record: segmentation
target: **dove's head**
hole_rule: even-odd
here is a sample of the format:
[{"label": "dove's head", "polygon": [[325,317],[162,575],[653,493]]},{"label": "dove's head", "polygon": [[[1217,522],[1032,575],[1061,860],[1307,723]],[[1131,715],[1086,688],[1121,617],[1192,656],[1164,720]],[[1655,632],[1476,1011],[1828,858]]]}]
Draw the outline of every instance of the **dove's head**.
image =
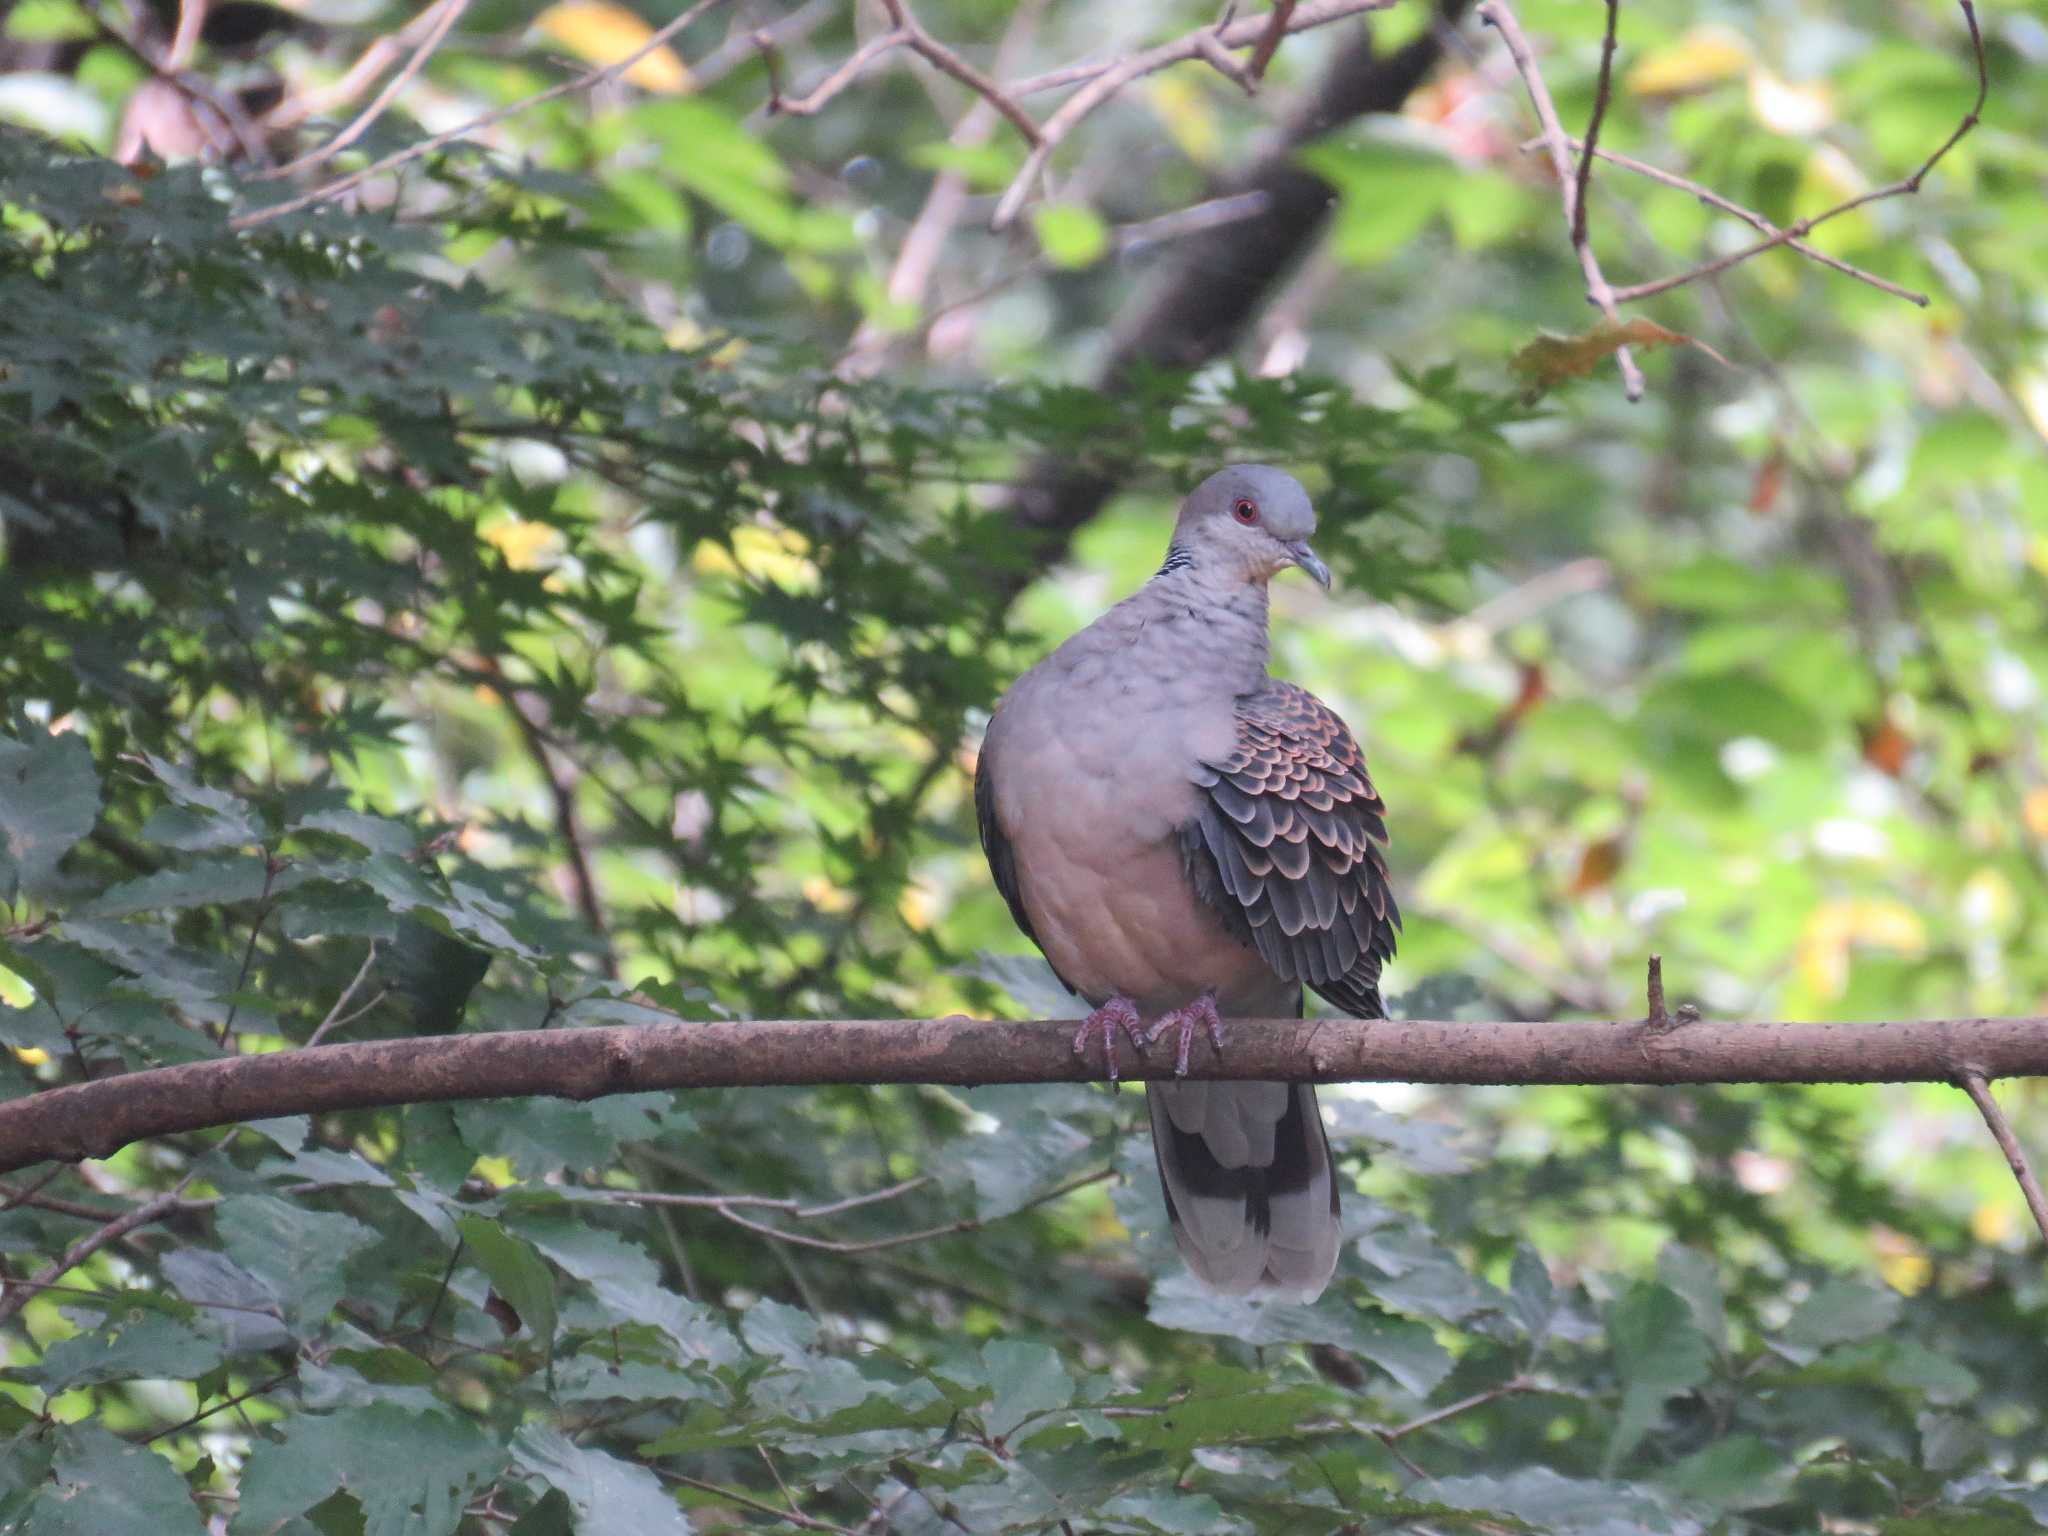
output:
[{"label": "dove's head", "polygon": [[1291,565],[1302,568],[1327,590],[1331,580],[1329,571],[1307,542],[1316,529],[1316,519],[1306,491],[1291,475],[1264,465],[1237,465],[1217,472],[1201,483],[1184,501],[1174,530],[1173,550],[1183,552],[1208,575],[1262,582]]}]

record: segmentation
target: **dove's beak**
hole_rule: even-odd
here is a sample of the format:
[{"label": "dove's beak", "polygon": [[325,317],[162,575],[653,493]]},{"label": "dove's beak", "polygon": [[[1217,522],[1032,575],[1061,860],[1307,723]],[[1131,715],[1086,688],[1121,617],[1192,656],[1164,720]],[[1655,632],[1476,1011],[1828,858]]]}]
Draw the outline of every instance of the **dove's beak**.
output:
[{"label": "dove's beak", "polygon": [[1283,546],[1293,562],[1307,573],[1326,591],[1331,587],[1332,577],[1328,568],[1305,541],[1294,541]]}]

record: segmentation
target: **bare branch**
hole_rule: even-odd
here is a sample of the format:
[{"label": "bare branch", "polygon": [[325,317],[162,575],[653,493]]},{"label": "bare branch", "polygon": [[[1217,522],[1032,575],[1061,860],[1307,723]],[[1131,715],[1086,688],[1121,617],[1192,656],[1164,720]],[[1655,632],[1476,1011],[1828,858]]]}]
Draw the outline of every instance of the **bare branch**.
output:
[{"label": "bare branch", "polygon": [[411,56],[371,102],[357,117],[326,143],[283,166],[262,173],[262,179],[276,179],[324,163],[356,141],[385,112],[400,92],[415,78],[467,8],[469,0],[436,0],[418,20],[428,23]]},{"label": "bare branch", "polygon": [[[1593,149],[1599,159],[1673,189],[1690,194],[1703,203],[1746,222],[1764,234],[1775,236],[1781,232],[1777,226],[1761,215],[1704,186],[1653,165],[1603,147]],[[1786,246],[1811,260],[1923,308],[1931,302],[1926,294],[1904,287],[1826,253],[1799,239],[1786,239]],[[1581,141],[1568,138],[1567,142],[1575,151],[1584,148]],[[1540,138],[1522,146],[1525,150],[1542,146]]]},{"label": "bare branch", "polygon": [[780,1522],[795,1525],[804,1530],[832,1533],[836,1536],[860,1536],[853,1529],[763,1502],[737,1490],[680,1473],[658,1464],[648,1468],[659,1478],[723,1500],[739,1508],[769,1516]]},{"label": "bare branch", "polygon": [[[1580,210],[1579,193],[1566,138],[1545,83],[1531,49],[1507,0],[1483,0],[1475,14],[1498,30],[1529,95],[1560,188],[1567,230],[1586,282],[1588,296],[1610,320],[1619,323],[1616,294],[1607,281],[1592,250]],[[1644,379],[1630,349],[1623,347],[1614,352],[1629,400],[1639,400],[1644,392]]]},{"label": "bare branch", "polygon": [[1574,181],[1571,237],[1574,246],[1583,246],[1587,240],[1587,208],[1591,168],[1602,124],[1610,102],[1612,83],[1612,66],[1616,46],[1619,0],[1606,0],[1606,13],[1595,100],[1589,119]]},{"label": "bare branch", "polygon": [[2048,1241],[2048,1201],[2009,1122],[1991,1094],[1986,1075],[1980,1070],[1967,1070],[1958,1077],[1960,1084],[1976,1105],[2006,1158],[2044,1239]]},{"label": "bare branch", "polygon": [[1266,28],[1244,68],[1244,73],[1250,83],[1248,89],[1254,89],[1263,79],[1265,72],[1287,31],[1296,8],[1297,0],[1275,0]]},{"label": "bare branch", "polygon": [[960,82],[988,102],[1010,122],[1034,148],[1041,142],[1041,132],[1036,122],[998,85],[931,36],[909,10],[905,0],[883,0],[884,5],[899,28],[905,33],[908,46],[943,72]]},{"label": "bare branch", "polygon": [[[884,1083],[983,1084],[1077,1082],[1094,1074],[1068,1050],[1075,1021],[979,1021],[957,1016],[939,1020],[685,1021],[649,1026],[523,1030],[366,1042],[197,1062],[39,1091],[0,1105],[0,1174],[49,1159],[101,1158],[136,1140],[281,1115],[526,1095],[586,1099],[617,1093],[714,1087]],[[1646,1034],[1635,1023],[1290,1019],[1235,1021],[1224,1059],[1198,1049],[1189,1076],[1199,1080],[1390,1081],[1494,1084],[1955,1081],[1971,1070],[1987,1078],[2048,1074],[2048,1019],[1950,1019],[1847,1024],[1703,1021],[1666,1035]],[[1132,1080],[1171,1078],[1173,1064],[1157,1054],[1133,1064]]]},{"label": "bare branch", "polygon": [[764,56],[770,61],[771,95],[767,109],[772,115],[809,116],[814,114],[856,80],[875,59],[910,42],[907,33],[900,27],[872,38],[831,71],[822,82],[805,95],[795,98],[784,97],[775,83],[776,70],[771,44],[763,48]]},{"label": "bare branch", "polygon": [[0,1296],[0,1323],[4,1323],[18,1312],[37,1294],[104,1247],[138,1228],[173,1214],[184,1206],[183,1192],[196,1176],[196,1170],[186,1175],[173,1189],[152,1199],[109,1222],[82,1238],[32,1280],[7,1284]]},{"label": "bare branch", "polygon": [[[1217,45],[1230,50],[1257,45],[1269,27],[1269,18],[1250,18],[1232,22],[1221,30],[1205,26],[1178,39],[1099,67],[1081,65],[1080,70],[1094,70],[1093,75],[1068,70],[1022,82],[1010,88],[1015,96],[1087,79],[1088,84],[1065,102],[1044,124],[1041,138],[1001,198],[991,219],[991,229],[1002,230],[1013,222],[1053,152],[1080,122],[1133,82],[1170,66],[1204,56],[1205,49]],[[1388,8],[1395,0],[1313,0],[1293,11],[1286,22],[1289,34],[1313,29],[1352,16]]]},{"label": "bare branch", "polygon": [[1982,37],[1972,0],[1959,0],[1971,40],[1979,85],[1973,106],[1943,143],[1909,176],[1844,201],[1820,213],[1798,221],[1749,246],[1672,276],[1615,290],[1613,296],[1616,302],[1633,302],[1712,276],[1778,247],[1793,244],[1824,223],[1872,203],[1918,192],[1924,180],[1936,166],[1978,123],[1988,96],[1988,74]]},{"label": "bare branch", "polygon": [[639,47],[610,64],[589,71],[537,93],[489,111],[294,198],[238,215],[229,221],[230,229],[244,230],[340,197],[367,181],[546,102],[589,89],[623,76],[629,69],[726,0],[699,0],[654,32]]},{"label": "bare branch", "polygon": [[322,1038],[341,1021],[343,1011],[373,970],[378,952],[378,943],[372,939],[362,964],[354,977],[337,999],[325,1017],[305,1043],[305,1047],[317,1046]]},{"label": "bare branch", "polygon": [[[812,1249],[842,1255],[879,1251],[976,1231],[988,1224],[985,1218],[971,1217],[913,1231],[860,1240],[833,1240],[790,1231],[757,1221],[714,1201],[710,1207],[720,1216],[743,1229],[774,1240]],[[1113,1177],[1115,1168],[1105,1168],[1077,1178],[1034,1197],[1005,1215],[1013,1215],[1051,1202],[1077,1190]]]}]

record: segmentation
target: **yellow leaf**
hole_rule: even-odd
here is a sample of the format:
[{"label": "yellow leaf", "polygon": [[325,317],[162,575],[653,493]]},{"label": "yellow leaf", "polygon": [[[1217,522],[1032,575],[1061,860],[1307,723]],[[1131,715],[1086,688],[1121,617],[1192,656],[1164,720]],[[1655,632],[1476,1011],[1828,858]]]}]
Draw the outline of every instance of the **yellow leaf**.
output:
[{"label": "yellow leaf", "polygon": [[731,549],[709,540],[700,543],[691,561],[700,574],[732,576],[738,574],[800,591],[814,588],[818,578],[817,567],[808,558],[809,543],[794,530],[747,525],[734,529],[730,537]]},{"label": "yellow leaf", "polygon": [[816,910],[827,913],[840,913],[848,910],[854,905],[854,898],[851,892],[837,886],[823,875],[813,875],[806,878],[801,888],[804,897]]},{"label": "yellow leaf", "polygon": [[899,900],[899,915],[912,930],[922,932],[929,929],[937,911],[937,903],[932,893],[920,887],[910,886],[903,891]]},{"label": "yellow leaf", "polygon": [[2048,839],[2048,787],[2038,787],[2028,792],[2023,802],[2023,817],[2028,830],[2037,838]]},{"label": "yellow leaf", "polygon": [[2044,439],[2048,439],[2048,371],[2037,369],[2022,369],[2014,381],[2014,392],[2029,422]]},{"label": "yellow leaf", "polygon": [[2017,1224],[2016,1215],[2011,1204],[2003,1201],[1987,1201],[1977,1206],[1971,1217],[1972,1234],[1979,1243],[1989,1246],[2005,1245],[2013,1237]]},{"label": "yellow leaf", "polygon": [[545,524],[510,516],[481,531],[484,540],[499,549],[511,569],[524,570],[538,568],[562,541],[558,532]]},{"label": "yellow leaf", "polygon": [[1872,1245],[1876,1253],[1879,1271],[1886,1283],[1907,1296],[1925,1288],[1933,1276],[1933,1264],[1912,1239],[1890,1228],[1879,1226],[1872,1231]]},{"label": "yellow leaf", "polygon": [[1760,68],[1751,73],[1749,82],[1751,107],[1760,122],[1772,131],[1792,136],[1811,136],[1831,124],[1834,115],[1831,94],[1824,83],[1799,84],[1787,81]]},{"label": "yellow leaf", "polygon": [[35,992],[24,979],[4,967],[0,967],[0,1003],[10,1008],[23,1009],[30,1007],[35,999]]},{"label": "yellow leaf", "polygon": [[1527,381],[1526,399],[1534,400],[1563,381],[1590,373],[1598,364],[1624,346],[1649,347],[1660,345],[1694,344],[1692,337],[1670,330],[1646,318],[1638,317],[1623,322],[1603,321],[1584,333],[1567,337],[1545,332],[1519,350],[1510,361],[1513,371]]},{"label": "yellow leaf", "polygon": [[470,1175],[495,1188],[503,1189],[515,1186],[519,1181],[515,1168],[510,1159],[495,1154],[477,1157]]},{"label": "yellow leaf", "polygon": [[[655,30],[636,13],[610,0],[562,0],[541,13],[536,23],[542,32],[583,59],[600,66],[611,66],[646,45]],[[643,90],[673,95],[690,90],[692,82],[688,69],[675,51],[665,44],[641,58],[625,71],[623,78]]]},{"label": "yellow leaf", "polygon": [[1726,26],[1709,24],[1694,28],[1671,47],[1648,55],[1627,74],[1626,83],[1635,94],[1646,96],[1674,96],[1705,88],[1745,72],[1750,62],[1749,46],[1741,34]]},{"label": "yellow leaf", "polygon": [[1848,987],[1850,950],[1857,945],[1907,954],[1921,953],[1926,945],[1925,924],[1916,912],[1898,901],[1858,899],[1824,903],[1810,915],[1799,944],[1799,962],[1805,984],[1821,999],[1838,998]]},{"label": "yellow leaf", "polygon": [[1190,72],[1165,72],[1151,76],[1146,93],[1153,108],[1175,145],[1197,166],[1214,166],[1221,152],[1221,131],[1209,97]]}]

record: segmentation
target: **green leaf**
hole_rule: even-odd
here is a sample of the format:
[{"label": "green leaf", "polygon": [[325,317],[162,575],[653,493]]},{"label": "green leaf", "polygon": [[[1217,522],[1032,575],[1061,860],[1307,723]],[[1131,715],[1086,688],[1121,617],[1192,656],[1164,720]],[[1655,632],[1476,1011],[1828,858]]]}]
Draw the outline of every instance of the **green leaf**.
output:
[{"label": "green leaf", "polygon": [[62,1427],[51,1467],[51,1481],[36,1490],[21,1536],[111,1536],[115,1533],[144,1532],[166,1536],[204,1536],[207,1529],[185,1483],[166,1458],[142,1447],[128,1444],[102,1428],[88,1424]]},{"label": "green leaf", "polygon": [[[196,819],[176,822],[171,831],[182,838],[181,846],[196,847],[246,846],[267,842],[268,830],[262,816],[237,795],[201,784],[189,770],[146,752],[141,757],[175,804]],[[210,822],[212,832],[202,830]]]},{"label": "green leaf", "polygon": [[1657,1267],[1659,1279],[1684,1300],[1694,1325],[1717,1358],[1726,1355],[1728,1344],[1727,1318],[1716,1266],[1713,1259],[1695,1249],[1674,1244],[1659,1251]]},{"label": "green leaf", "polygon": [[1607,1326],[1617,1372],[1624,1386],[1623,1401],[1606,1453],[1606,1465],[1612,1469],[1641,1442],[1669,1398],[1705,1382],[1710,1368],[1710,1352],[1684,1301],[1667,1286],[1645,1282],[1635,1286],[1607,1311]]},{"label": "green leaf", "polygon": [[1781,1501],[1794,1480],[1795,1469],[1785,1456],[1754,1436],[1745,1434],[1714,1442],[1669,1468],[1658,1480],[1683,1499],[1701,1502],[1722,1510],[1739,1510],[1764,1507]]},{"label": "green leaf", "polygon": [[254,855],[236,855],[198,862],[181,868],[171,868],[114,886],[77,910],[76,916],[98,920],[128,916],[149,911],[256,901],[264,894],[267,879],[265,858]]},{"label": "green leaf", "polygon": [[1542,1467],[1527,1467],[1496,1475],[1457,1476],[1431,1481],[1423,1489],[1429,1499],[1452,1508],[1479,1512],[1490,1520],[1506,1516],[1520,1527],[1571,1536],[1698,1536],[1698,1521],[1682,1517],[1659,1491],[1639,1484],[1571,1478]]},{"label": "green leaf", "polygon": [[1292,1343],[1323,1344],[1348,1351],[1385,1372],[1407,1390],[1421,1397],[1434,1389],[1451,1370],[1451,1358],[1424,1325],[1328,1299],[1313,1307],[1282,1301],[1219,1296],[1205,1289],[1190,1276],[1179,1272],[1154,1285],[1148,1316],[1159,1326],[1233,1338],[1250,1345]]},{"label": "green leaf", "polygon": [[1416,238],[1440,212],[1457,175],[1443,157],[1397,135],[1367,131],[1337,142],[1319,142],[1297,153],[1304,166],[1337,186],[1341,200],[1331,239],[1338,259],[1356,266],[1375,266]]},{"label": "green leaf", "polygon": [[514,1463],[524,1473],[561,1492],[574,1509],[579,1536],[609,1536],[630,1531],[635,1536],[689,1536],[691,1523],[652,1473],[599,1450],[580,1447],[549,1426],[529,1422],[513,1439],[511,1452]]},{"label": "green leaf", "polygon": [[1548,1331],[1557,1307],[1555,1290],[1547,1267],[1538,1253],[1526,1242],[1517,1245],[1510,1272],[1510,1298],[1517,1318],[1532,1338],[1541,1339]]},{"label": "green leaf", "polygon": [[222,1360],[221,1343],[200,1333],[189,1323],[160,1310],[133,1308],[108,1316],[99,1326],[50,1345],[39,1364],[19,1373],[53,1395],[75,1387],[142,1378],[196,1379]]},{"label": "green leaf", "polygon": [[1034,231],[1044,256],[1056,266],[1071,269],[1087,267],[1100,260],[1109,248],[1109,230],[1099,214],[1085,205],[1065,203],[1044,203],[1033,207],[1032,215]]},{"label": "green leaf", "polygon": [[263,1283],[280,1308],[285,1323],[301,1336],[319,1330],[347,1287],[346,1263],[375,1239],[375,1232],[347,1215],[311,1209],[300,1203],[262,1194],[227,1195],[214,1217],[227,1256]]},{"label": "green leaf", "polygon": [[765,1298],[749,1307],[741,1319],[740,1336],[749,1349],[799,1369],[806,1368],[818,1337],[818,1322],[809,1313]]},{"label": "green leaf", "polygon": [[1828,1280],[1803,1301],[1778,1335],[1778,1346],[1795,1361],[1810,1361],[1827,1349],[1874,1336],[1895,1325],[1903,1303],[1897,1291],[1844,1278]]},{"label": "green leaf", "polygon": [[982,1416],[985,1428],[993,1437],[1006,1438],[1026,1420],[1047,1410],[1066,1406],[1072,1399],[1075,1383],[1064,1367],[1057,1352],[1043,1345],[1017,1341],[996,1341],[984,1346],[981,1356],[994,1397]]},{"label": "green leaf", "polygon": [[287,1423],[282,1440],[257,1442],[241,1478],[240,1505],[230,1528],[238,1536],[259,1536],[283,1520],[305,1513],[341,1489],[351,1495],[363,1512],[363,1536],[450,1536],[461,1522],[464,1505],[505,1466],[505,1453],[496,1443],[469,1424],[445,1414],[407,1411],[385,1403],[316,1416],[300,1414]]},{"label": "green leaf", "polygon": [[65,853],[94,829],[100,810],[99,783],[88,746],[79,734],[48,735],[30,721],[17,724],[22,737],[0,736],[0,901],[12,902],[19,891],[39,892],[46,887]]},{"label": "green leaf", "polygon": [[488,1275],[495,1291],[517,1314],[529,1335],[551,1353],[558,1320],[553,1273],[531,1243],[506,1231],[499,1223],[483,1216],[464,1216],[458,1220],[458,1229],[467,1248]]}]

